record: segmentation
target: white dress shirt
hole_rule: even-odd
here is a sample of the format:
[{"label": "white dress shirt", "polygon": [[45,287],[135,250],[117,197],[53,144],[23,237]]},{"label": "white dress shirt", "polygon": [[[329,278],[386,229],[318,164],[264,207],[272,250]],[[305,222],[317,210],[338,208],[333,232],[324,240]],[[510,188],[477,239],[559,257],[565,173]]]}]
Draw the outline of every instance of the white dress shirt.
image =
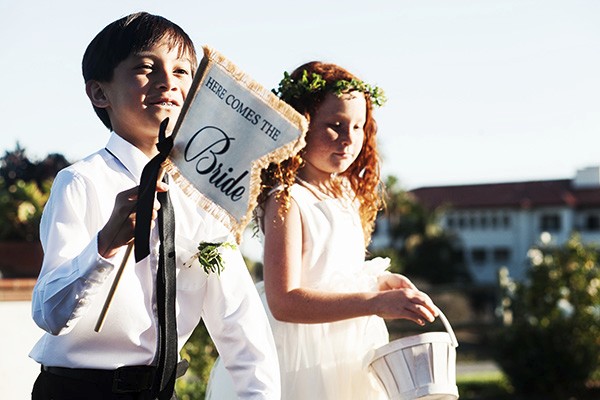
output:
[{"label": "white dress shirt", "polygon": [[[55,179],[50,198],[45,208],[40,228],[44,259],[39,278],[33,291],[32,308],[34,321],[46,331],[29,355],[42,365],[78,368],[114,369],[126,365],[153,365],[157,345],[157,323],[155,289],[158,249],[158,233],[156,227],[151,232],[149,256],[135,264],[133,253],[125,268],[101,331],[97,333],[94,328],[125,251],[125,246],[113,258],[105,259],[98,254],[98,233],[110,216],[118,193],[138,185],[143,168],[149,160],[140,150],[113,132],[105,148],[60,172]],[[222,241],[229,233],[224,226],[184,195],[177,185],[171,183],[169,192],[175,212],[177,269],[177,315],[179,350],[183,346],[202,317],[225,365],[230,371],[239,396],[244,399],[280,399],[279,370],[275,346],[267,318],[241,254],[236,249],[224,252],[225,269],[219,274],[206,274],[197,261],[189,268],[182,265],[195,253],[201,241]]]}]

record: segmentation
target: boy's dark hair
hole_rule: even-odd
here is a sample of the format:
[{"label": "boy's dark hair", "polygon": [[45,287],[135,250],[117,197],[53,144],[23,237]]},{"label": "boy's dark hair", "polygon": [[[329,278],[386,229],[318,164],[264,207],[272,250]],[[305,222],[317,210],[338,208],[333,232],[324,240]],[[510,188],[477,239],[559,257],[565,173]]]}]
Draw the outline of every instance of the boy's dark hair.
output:
[{"label": "boy's dark hair", "polygon": [[[114,71],[118,64],[131,55],[147,49],[166,37],[171,48],[179,48],[180,56],[186,54],[192,64],[192,74],[197,69],[197,57],[193,43],[189,36],[176,24],[163,17],[143,12],[138,12],[122,18],[108,25],[90,42],[83,56],[82,67],[83,76],[86,83],[91,80],[102,82],[111,82]],[[107,128],[112,130],[112,125],[105,109],[94,106],[95,112]]]}]

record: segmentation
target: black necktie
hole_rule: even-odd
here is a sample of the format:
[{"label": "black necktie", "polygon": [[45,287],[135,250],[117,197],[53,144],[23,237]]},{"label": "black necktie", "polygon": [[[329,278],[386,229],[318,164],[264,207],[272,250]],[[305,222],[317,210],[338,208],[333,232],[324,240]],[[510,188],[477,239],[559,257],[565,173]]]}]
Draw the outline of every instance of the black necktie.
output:
[{"label": "black necktie", "polygon": [[[178,359],[177,352],[177,328],[175,308],[176,286],[176,265],[174,237],[175,233],[175,219],[173,209],[168,192],[158,192],[157,197],[161,205],[158,214],[158,221],[160,240],[159,264],[157,274],[157,308],[159,324],[159,340],[157,374],[155,382],[158,399],[167,400],[172,398],[176,376],[176,368]],[[168,181],[166,175],[164,181]]]}]

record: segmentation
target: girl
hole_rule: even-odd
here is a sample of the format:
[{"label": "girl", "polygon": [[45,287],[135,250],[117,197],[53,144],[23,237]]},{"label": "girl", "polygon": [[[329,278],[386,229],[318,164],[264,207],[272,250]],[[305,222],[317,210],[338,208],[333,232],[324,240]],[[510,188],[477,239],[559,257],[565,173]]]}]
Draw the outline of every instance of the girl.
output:
[{"label": "girl", "polygon": [[[264,235],[264,294],[278,352],[282,383],[282,400],[304,399],[386,399],[382,388],[373,383],[365,368],[369,351],[388,342],[388,334],[383,318],[405,318],[421,325],[433,321],[438,312],[429,297],[417,289],[405,276],[384,272],[390,260],[377,259],[365,262],[366,246],[370,240],[376,215],[383,203],[376,140],[376,124],[373,118],[373,106],[383,104],[383,91],[362,82],[339,65],[311,62],[298,67],[290,76],[286,73],[276,93],[309,120],[309,129],[306,136],[306,147],[297,155],[278,165],[273,164],[263,171],[257,218]],[[211,390],[215,398],[221,398],[213,382]]]}]

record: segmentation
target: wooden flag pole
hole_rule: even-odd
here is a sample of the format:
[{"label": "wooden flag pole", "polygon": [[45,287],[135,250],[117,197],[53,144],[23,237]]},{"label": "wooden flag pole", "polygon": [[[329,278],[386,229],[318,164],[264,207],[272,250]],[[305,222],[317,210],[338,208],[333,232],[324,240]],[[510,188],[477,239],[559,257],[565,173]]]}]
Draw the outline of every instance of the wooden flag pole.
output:
[{"label": "wooden flag pole", "polygon": [[95,332],[99,332],[102,328],[109,307],[111,303],[125,266],[129,259],[133,249],[134,245],[134,241],[131,241],[128,245],[125,254],[121,263],[118,270],[112,285],[108,294],[102,310],[96,324],[95,329],[94,327]]}]

